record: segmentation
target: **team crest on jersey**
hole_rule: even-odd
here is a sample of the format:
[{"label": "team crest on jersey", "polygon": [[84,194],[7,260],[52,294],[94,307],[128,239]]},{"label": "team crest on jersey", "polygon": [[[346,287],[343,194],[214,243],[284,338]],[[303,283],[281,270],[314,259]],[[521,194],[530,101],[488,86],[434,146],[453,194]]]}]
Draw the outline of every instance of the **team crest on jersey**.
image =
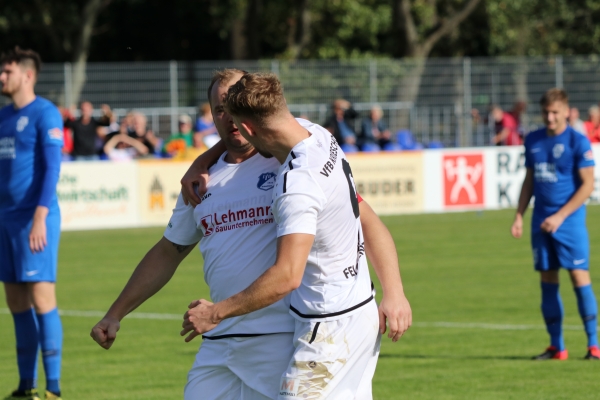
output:
[{"label": "team crest on jersey", "polygon": [[48,131],[48,134],[50,138],[50,139],[54,139],[61,140],[63,137],[63,131],[59,128],[53,128]]},{"label": "team crest on jersey", "polygon": [[564,151],[564,144],[558,143],[560,144],[556,144],[553,148],[553,155],[555,159],[560,158]]},{"label": "team crest on jersey", "polygon": [[28,124],[29,120],[30,119],[26,116],[22,116],[18,119],[16,127],[17,132],[22,132]]},{"label": "team crest on jersey", "polygon": [[268,172],[260,175],[259,178],[258,182],[257,187],[258,188],[262,190],[267,191],[271,189],[275,186],[276,176],[276,174],[272,172]]},{"label": "team crest on jersey", "polygon": [[202,217],[200,221],[204,236],[206,237],[211,235],[213,233],[214,227],[212,215],[208,215],[203,217]]}]

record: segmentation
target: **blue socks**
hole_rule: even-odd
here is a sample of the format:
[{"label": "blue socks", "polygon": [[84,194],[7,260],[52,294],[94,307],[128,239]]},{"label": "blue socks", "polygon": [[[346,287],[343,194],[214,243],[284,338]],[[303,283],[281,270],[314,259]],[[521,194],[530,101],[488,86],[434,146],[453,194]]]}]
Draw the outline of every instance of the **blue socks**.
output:
[{"label": "blue socks", "polygon": [[564,339],[563,337],[562,330],[563,308],[559,290],[559,284],[541,282],[542,296],[542,300],[541,309],[551,341],[551,345],[561,351],[565,349]]},{"label": "blue socks", "polygon": [[42,352],[42,358],[44,366],[44,370],[46,375],[46,390],[60,395],[60,388],[59,383],[61,368],[63,332],[60,318],[57,307],[51,311],[45,314],[36,314],[39,327],[39,333]]},{"label": "blue socks", "polygon": [[37,360],[39,339],[38,336],[38,327],[36,317],[33,309],[19,313],[13,314],[17,352],[17,361],[19,372],[20,381],[18,390],[23,391],[31,389],[36,386],[37,372]]},{"label": "blue socks", "polygon": [[585,331],[588,337],[588,346],[598,346],[597,327],[597,315],[598,309],[595,296],[591,284],[588,285],[574,288],[577,299],[579,313],[583,322]]}]

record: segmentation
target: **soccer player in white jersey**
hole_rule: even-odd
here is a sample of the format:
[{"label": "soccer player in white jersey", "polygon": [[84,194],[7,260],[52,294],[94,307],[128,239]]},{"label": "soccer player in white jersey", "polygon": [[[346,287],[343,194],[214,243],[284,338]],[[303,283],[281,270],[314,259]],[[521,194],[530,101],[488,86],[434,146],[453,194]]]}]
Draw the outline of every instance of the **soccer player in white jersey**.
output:
[{"label": "soccer player in white jersey", "polygon": [[[211,298],[217,302],[238,292],[263,273],[276,258],[276,228],[270,213],[272,192],[279,163],[276,159],[269,159],[257,154],[251,145],[242,137],[223,107],[223,99],[229,87],[243,75],[243,70],[225,70],[216,73],[209,88],[209,97],[216,126],[226,148],[226,154],[218,146],[201,158],[209,163],[215,159],[216,163],[211,168],[208,189],[199,207],[186,206],[180,196],[164,236],[140,263],[124,290],[103,319],[93,329],[91,335],[103,348],[110,348],[116,337],[120,320],[166,284],[183,258],[187,255],[198,241],[205,261],[204,276],[210,288]],[[277,397],[280,376],[285,369],[294,349],[292,345],[294,322],[288,312],[290,302],[284,299],[262,310],[229,320],[206,335],[190,372],[185,390],[185,399],[273,399]],[[389,258],[395,258],[395,250],[390,235],[381,229],[381,223],[364,202],[365,225],[374,235],[367,240],[381,256],[374,259],[376,265],[395,264]],[[410,308],[401,311],[410,315]],[[399,314],[390,309],[390,316]],[[191,307],[197,306],[197,302],[192,302]]]},{"label": "soccer player in white jersey", "polygon": [[[360,209],[349,163],[331,134],[323,128],[308,121],[294,118],[287,108],[280,83],[274,74],[246,74],[228,90],[225,106],[243,136],[264,156],[273,155],[281,164],[274,189],[272,210],[277,226],[277,256],[274,264],[245,290],[215,304],[201,299],[186,315],[182,335],[188,334],[188,340],[197,335],[216,329],[230,318],[250,313],[277,302],[291,293],[290,313],[296,320],[294,332],[294,353],[280,382],[278,399],[305,398],[349,399],[371,399],[371,381],[374,373],[380,346],[380,322],[365,256],[364,236],[360,219]],[[383,281],[393,280],[401,292],[400,277],[396,267],[395,275],[384,277]],[[409,306],[402,294],[396,298],[400,308]],[[399,329],[403,332],[411,324],[408,317]]]}]

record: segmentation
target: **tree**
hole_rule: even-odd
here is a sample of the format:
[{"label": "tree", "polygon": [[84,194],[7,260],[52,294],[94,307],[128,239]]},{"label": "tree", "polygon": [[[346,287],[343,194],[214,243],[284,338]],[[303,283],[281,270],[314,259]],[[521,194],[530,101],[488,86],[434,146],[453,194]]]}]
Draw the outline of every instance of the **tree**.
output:
[{"label": "tree", "polygon": [[73,102],[77,102],[85,80],[85,69],[95,24],[99,12],[110,4],[112,0],[66,0],[62,1],[42,0],[21,0],[0,3],[0,28],[3,32],[6,42],[37,50],[44,55],[50,55],[50,60],[69,60],[73,62]]}]

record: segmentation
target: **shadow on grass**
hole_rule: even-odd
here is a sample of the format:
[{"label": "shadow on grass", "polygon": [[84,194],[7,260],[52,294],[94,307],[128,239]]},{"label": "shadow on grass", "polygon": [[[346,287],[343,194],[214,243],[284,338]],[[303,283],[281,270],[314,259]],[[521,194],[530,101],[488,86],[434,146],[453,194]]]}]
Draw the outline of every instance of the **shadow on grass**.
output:
[{"label": "shadow on grass", "polygon": [[397,354],[381,353],[379,358],[390,358],[423,359],[446,359],[469,360],[526,360],[531,361],[531,356],[497,356],[489,355],[491,356],[477,355],[443,355],[409,354]]}]

